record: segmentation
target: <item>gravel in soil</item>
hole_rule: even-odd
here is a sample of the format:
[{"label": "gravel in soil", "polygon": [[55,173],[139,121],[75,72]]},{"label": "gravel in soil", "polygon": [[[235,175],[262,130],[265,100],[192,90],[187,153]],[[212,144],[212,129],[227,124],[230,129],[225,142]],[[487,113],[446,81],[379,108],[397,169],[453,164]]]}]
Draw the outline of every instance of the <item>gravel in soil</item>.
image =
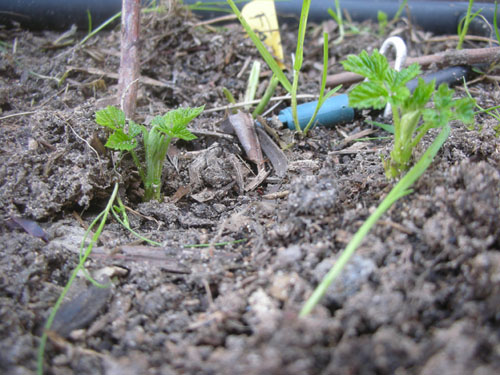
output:
[{"label": "gravel in soil", "polygon": [[[0,218],[5,224],[12,215],[34,220],[48,233],[49,243],[3,224],[0,234],[0,371],[6,374],[35,374],[36,353],[45,320],[78,261],[79,244],[88,225],[106,203],[114,180],[120,180],[120,195],[128,208],[132,228],[144,235],[163,244],[160,248],[139,244],[118,224],[110,219],[86,267],[96,277],[111,277],[112,287],[105,292],[90,285],[83,275],[76,280],[49,336],[45,359],[46,374],[492,374],[500,372],[500,150],[495,128],[499,124],[485,114],[477,115],[477,129],[468,129],[457,123],[434,162],[414,186],[414,192],[396,203],[369,234],[340,277],[310,317],[297,318],[301,306],[355,232],[394,184],[384,177],[380,155],[388,155],[390,140],[378,139],[344,143],[345,138],[370,127],[360,119],[333,129],[314,129],[306,139],[277,128],[283,139],[296,141],[286,154],[290,165],[284,178],[272,174],[254,190],[245,190],[256,172],[234,137],[219,134],[225,111],[204,112],[191,126],[200,136],[194,143],[177,142],[171,162],[165,164],[165,202],[140,203],[140,179],[128,158],[116,169],[112,167],[117,155],[102,149],[106,133],[94,123],[94,114],[116,90],[120,33],[116,30],[103,31],[84,45],[55,46],[59,35],[51,32],[36,33],[16,29],[0,31],[0,38],[8,47],[0,52]],[[207,109],[227,105],[221,88],[225,87],[239,99],[244,93],[250,62],[260,57],[237,24],[197,26],[198,20],[176,6],[165,13],[149,14],[142,19],[141,73],[146,79],[140,87],[137,120],[147,122],[154,116],[176,107],[206,105]],[[328,30],[333,41],[337,32],[332,22],[309,26],[300,89],[302,93],[318,93],[322,56],[321,31]],[[377,25],[363,24],[359,35],[348,35],[342,44],[331,45],[329,74],[343,71],[339,62],[349,54],[380,47],[383,38],[372,32]],[[400,22],[393,31],[410,42],[412,56],[455,48],[455,39],[437,40]],[[497,82],[484,80],[469,87],[481,107],[497,105],[499,92]],[[282,35],[285,51],[294,51],[295,27],[283,25]],[[188,248],[184,245],[229,242],[225,247]],[[482,42],[470,41],[468,47],[485,46]],[[262,81],[270,77],[270,72],[263,68]],[[432,141],[429,135],[419,152]],[[381,129],[371,136],[384,137]]]}]

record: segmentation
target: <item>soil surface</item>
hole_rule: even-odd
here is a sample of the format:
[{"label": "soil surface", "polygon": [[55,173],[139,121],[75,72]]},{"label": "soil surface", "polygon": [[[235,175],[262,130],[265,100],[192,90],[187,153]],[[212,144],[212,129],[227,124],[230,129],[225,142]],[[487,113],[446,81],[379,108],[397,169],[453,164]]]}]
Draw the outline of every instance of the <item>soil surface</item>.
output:
[{"label": "soil surface", "polygon": [[[415,184],[413,193],[398,201],[378,222],[319,305],[308,318],[297,317],[302,306],[354,234],[395,183],[385,178],[381,158],[390,152],[391,139],[362,119],[382,120],[375,112],[365,112],[356,121],[328,129],[316,128],[305,139],[272,123],[283,142],[295,144],[285,151],[289,167],[283,178],[267,162],[268,177],[251,190],[257,174],[256,165],[248,160],[237,138],[222,132],[221,124],[227,116],[224,86],[240,101],[244,94],[252,62],[260,57],[237,23],[198,25],[200,21],[176,6],[163,13],[149,13],[142,18],[141,80],[136,120],[145,123],[173,108],[205,105],[206,111],[189,126],[199,137],[193,142],[176,142],[165,165],[164,202],[141,203],[142,186],[137,172],[127,157],[115,168],[118,155],[103,148],[107,133],[94,122],[95,111],[107,105],[116,91],[120,35],[119,29],[102,31],[83,45],[77,44],[85,35],[79,32],[62,40],[55,32],[34,33],[18,29],[0,30],[0,218],[2,222],[0,268],[0,372],[4,374],[35,374],[37,351],[45,321],[79,260],[79,247],[86,229],[106,204],[115,181],[120,181],[120,196],[127,208],[132,229],[163,245],[158,248],[139,241],[114,220],[110,219],[85,268],[99,281],[111,276],[112,288],[94,288],[82,273],[73,284],[49,334],[44,360],[45,374],[477,374],[500,374],[500,152],[497,121],[485,114],[478,114],[474,130],[454,122],[450,136],[428,170]],[[379,36],[375,24],[356,24],[360,34],[348,33],[341,44],[333,43],[339,34],[332,21],[321,25],[309,25],[300,94],[318,94],[321,74],[323,29],[331,33],[329,74],[343,72],[339,62],[350,54],[379,47],[386,36]],[[401,21],[388,31],[407,40],[410,57],[456,48],[457,39],[429,35]],[[469,84],[471,94],[484,109],[498,104],[500,92],[496,81],[485,77]],[[11,218],[23,218],[37,223],[46,232],[47,242],[14,226]],[[296,26],[282,25],[282,38],[287,57],[295,50]],[[258,95],[262,94],[271,72],[263,67]],[[466,48],[489,46],[487,42],[469,39]],[[420,156],[435,134],[430,133],[416,153]],[[282,101],[268,117],[290,104]],[[354,142],[368,128],[374,132]],[[209,247],[186,247],[195,244],[213,244]],[[279,88],[275,96],[287,94]]]}]

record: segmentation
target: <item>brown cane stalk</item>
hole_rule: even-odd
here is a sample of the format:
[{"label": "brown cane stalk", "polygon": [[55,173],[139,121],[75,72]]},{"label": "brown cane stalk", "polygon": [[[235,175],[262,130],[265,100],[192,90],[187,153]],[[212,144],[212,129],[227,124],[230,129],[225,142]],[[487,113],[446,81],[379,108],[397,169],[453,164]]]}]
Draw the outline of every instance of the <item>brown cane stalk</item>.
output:
[{"label": "brown cane stalk", "polygon": [[119,73],[118,92],[117,94],[120,105],[127,118],[132,118],[135,114],[139,74],[139,44],[140,22],[140,0],[122,0],[122,6],[121,29],[121,55]]}]

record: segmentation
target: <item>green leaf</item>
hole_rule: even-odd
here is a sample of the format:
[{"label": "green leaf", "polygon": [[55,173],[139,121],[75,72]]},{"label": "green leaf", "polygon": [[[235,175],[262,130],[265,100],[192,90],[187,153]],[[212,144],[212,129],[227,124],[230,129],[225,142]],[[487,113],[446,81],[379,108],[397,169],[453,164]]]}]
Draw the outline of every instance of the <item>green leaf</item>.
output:
[{"label": "green leaf", "polygon": [[434,101],[436,109],[441,110],[448,109],[449,107],[450,109],[453,104],[453,97],[454,91],[448,87],[445,83],[442,83],[438,88],[434,95]]},{"label": "green leaf", "polygon": [[131,151],[137,147],[137,140],[124,133],[122,129],[117,129],[114,133],[110,135],[105,145],[107,147],[115,150],[126,151]]},{"label": "green leaf", "polygon": [[405,111],[411,111],[420,109],[424,108],[431,98],[433,93],[435,90],[435,80],[430,81],[432,82],[427,83],[421,78],[419,78],[417,86],[414,91],[412,96],[408,97],[404,104]]},{"label": "green leaf", "polygon": [[359,74],[369,79],[369,80],[381,82],[385,80],[387,72],[390,68],[386,58],[375,49],[370,57],[366,51],[362,51],[359,56],[353,55],[348,56],[347,60],[341,62],[345,70]]},{"label": "green leaf", "polygon": [[204,108],[204,106],[200,107],[192,108],[179,108],[168,112],[162,116],[157,116],[153,119],[152,124],[153,126],[157,126],[168,134],[171,129],[173,125],[181,125],[185,126],[202,112]]},{"label": "green leaf", "polygon": [[378,122],[369,120],[364,120],[368,123],[372,125],[377,126],[390,133],[393,134],[395,133],[394,126],[395,125],[391,125]]},{"label": "green leaf", "polygon": [[113,106],[109,106],[105,108],[96,112],[95,117],[95,121],[100,125],[110,128],[114,130],[121,129],[125,126],[125,116],[124,112],[117,108]]},{"label": "green leaf", "polygon": [[387,72],[394,72],[392,77],[390,79],[386,78],[386,80],[390,86],[391,90],[399,87],[404,86],[410,81],[415,78],[420,74],[421,74],[421,70],[419,65],[415,63],[405,68],[398,72],[394,69],[390,68]]},{"label": "green leaf", "polygon": [[193,140],[197,138],[192,132],[187,129],[185,125],[174,125],[172,131],[174,135],[174,137],[187,141],[189,141]]},{"label": "green leaf", "polygon": [[409,98],[411,98],[410,92],[408,88],[404,85],[403,86],[395,87],[391,90],[390,101],[393,106],[401,107]]},{"label": "green leaf", "polygon": [[374,82],[368,81],[358,85],[349,93],[349,104],[351,107],[360,109],[367,108],[382,109],[387,103],[388,93],[384,86]]},{"label": "green leaf", "polygon": [[455,117],[460,121],[466,124],[472,124],[474,121],[474,114],[475,100],[468,98],[463,98],[455,101]]},{"label": "green leaf", "polygon": [[186,140],[191,140],[197,138],[186,128],[187,124],[200,114],[203,110],[204,106],[193,108],[180,108],[170,111],[163,116],[158,116],[153,119],[152,125],[157,127],[158,130],[166,134],[170,137],[174,137]]},{"label": "green leaf", "polygon": [[129,128],[128,132],[130,137],[134,138],[140,134],[145,127],[141,125],[134,122],[135,121],[130,120],[129,123]]}]

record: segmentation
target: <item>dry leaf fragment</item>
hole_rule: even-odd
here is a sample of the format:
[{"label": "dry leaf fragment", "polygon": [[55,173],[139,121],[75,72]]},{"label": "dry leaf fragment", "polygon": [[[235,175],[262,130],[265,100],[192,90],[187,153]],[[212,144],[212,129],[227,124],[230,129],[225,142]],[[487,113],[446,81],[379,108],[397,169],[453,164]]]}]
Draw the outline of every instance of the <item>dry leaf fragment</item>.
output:
[{"label": "dry leaf fragment", "polygon": [[264,129],[257,127],[256,129],[262,149],[267,157],[271,163],[275,171],[277,176],[281,178],[285,176],[287,172],[288,168],[288,161],[284,152],[275,144],[271,138]]},{"label": "dry leaf fragment", "polygon": [[255,127],[254,122],[250,114],[243,112],[239,112],[236,114],[230,115],[226,121],[224,121],[223,128],[225,125],[225,130],[230,130],[229,127],[235,132],[242,146],[250,160],[257,164],[259,172],[264,168],[264,160],[260,143]]}]

